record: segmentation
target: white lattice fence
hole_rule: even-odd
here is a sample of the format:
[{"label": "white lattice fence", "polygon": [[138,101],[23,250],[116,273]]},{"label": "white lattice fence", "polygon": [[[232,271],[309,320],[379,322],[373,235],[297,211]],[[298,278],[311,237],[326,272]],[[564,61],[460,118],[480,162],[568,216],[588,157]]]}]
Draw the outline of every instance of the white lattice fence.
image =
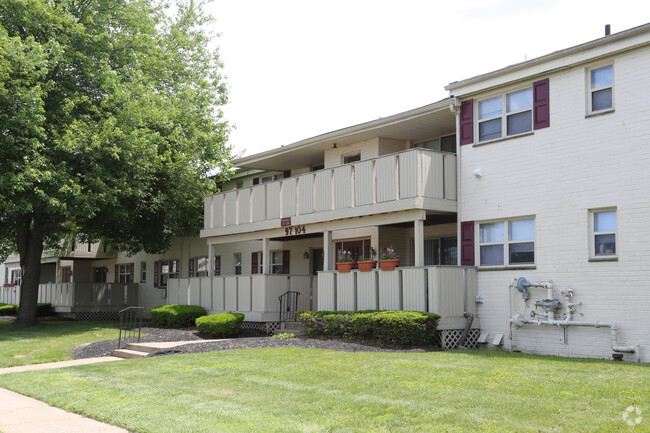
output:
[{"label": "white lattice fence", "polygon": [[[443,350],[446,350],[456,348],[457,344],[461,337],[464,330],[440,330],[441,338],[441,346]],[[464,347],[473,349],[477,347],[477,341],[480,335],[480,329],[471,329],[468,334]]]}]

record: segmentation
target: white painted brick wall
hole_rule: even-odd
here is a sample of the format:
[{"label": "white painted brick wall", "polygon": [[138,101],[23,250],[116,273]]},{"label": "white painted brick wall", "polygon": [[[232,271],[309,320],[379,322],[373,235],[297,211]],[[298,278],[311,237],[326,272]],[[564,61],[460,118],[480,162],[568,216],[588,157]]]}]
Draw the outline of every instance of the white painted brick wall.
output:
[{"label": "white painted brick wall", "polygon": [[[615,93],[615,112],[586,118],[586,66],[578,67],[550,76],[550,127],[536,131],[533,135],[479,146],[462,146],[462,219],[476,221],[534,215],[536,226],[536,269],[488,271],[479,271],[479,292],[486,299],[479,309],[482,330],[490,334],[503,333],[507,336],[503,348],[508,349],[508,284],[521,275],[530,280],[554,280],[554,295],[565,302],[558,289],[571,286],[575,292],[574,302],[583,302],[574,320],[615,322],[619,329],[619,345],[641,345],[642,362],[650,362],[650,49],[618,56],[614,59]],[[563,329],[547,326],[528,325],[514,332],[512,343],[515,351],[582,357],[611,357],[610,334],[607,328],[569,328],[565,345]],[[590,208],[617,207],[617,235],[618,261],[589,263],[589,239],[588,218]],[[518,292],[513,293],[513,311],[528,315],[534,300],[546,297],[545,290],[534,290],[527,309]],[[472,174],[475,168],[483,168],[483,178],[477,179]],[[634,356],[625,354],[625,360],[632,360]]]}]

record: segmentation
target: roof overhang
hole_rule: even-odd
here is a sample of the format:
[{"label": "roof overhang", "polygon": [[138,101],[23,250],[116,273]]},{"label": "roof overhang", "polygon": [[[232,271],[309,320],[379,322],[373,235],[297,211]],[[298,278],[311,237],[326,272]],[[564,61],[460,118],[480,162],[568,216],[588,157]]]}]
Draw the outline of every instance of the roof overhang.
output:
[{"label": "roof overhang", "polygon": [[234,166],[247,169],[275,170],[282,171],[307,167],[323,163],[323,151],[333,148],[334,142],[339,147],[377,137],[416,141],[424,140],[455,132],[455,116],[448,107],[454,102],[454,98],[446,98],[440,101],[418,108],[368,122],[327,133],[278,148],[234,160]]},{"label": "roof overhang", "polygon": [[650,44],[648,35],[650,31],[650,23],[649,23],[568,48],[484,74],[448,84],[444,89],[457,97],[469,97],[476,93],[493,89],[506,84],[510,84],[522,80],[530,80],[542,76],[547,75],[551,72],[573,67],[618,53],[635,49]]}]

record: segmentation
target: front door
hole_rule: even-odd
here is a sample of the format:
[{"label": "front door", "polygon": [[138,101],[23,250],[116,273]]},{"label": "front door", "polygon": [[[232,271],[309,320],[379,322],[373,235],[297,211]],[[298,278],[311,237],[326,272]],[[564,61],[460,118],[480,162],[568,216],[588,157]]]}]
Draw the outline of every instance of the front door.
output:
[{"label": "front door", "polygon": [[315,275],[320,271],[323,271],[324,267],[324,249],[313,249],[311,254],[312,258],[312,274]]}]

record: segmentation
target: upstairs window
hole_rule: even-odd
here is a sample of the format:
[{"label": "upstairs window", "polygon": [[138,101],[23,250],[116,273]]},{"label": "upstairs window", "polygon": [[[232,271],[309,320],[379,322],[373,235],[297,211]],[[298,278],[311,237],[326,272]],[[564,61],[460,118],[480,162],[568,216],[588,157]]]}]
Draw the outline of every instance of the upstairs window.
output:
[{"label": "upstairs window", "polygon": [[483,100],[478,102],[478,127],[479,141],[486,141],[500,138],[504,136],[503,131],[506,131],[506,136],[516,135],[526,132],[531,131],[533,126],[533,91],[532,87]]},{"label": "upstairs window", "polygon": [[589,75],[589,86],[590,108],[590,112],[596,112],[613,108],[613,68],[612,64],[607,66],[590,70]]},{"label": "upstairs window", "polygon": [[592,240],[591,257],[600,258],[615,257],[617,252],[616,245],[616,240],[617,218],[615,209],[609,209],[605,210],[591,211],[592,222],[591,223],[592,231],[591,236]]},{"label": "upstairs window", "polygon": [[480,266],[494,266],[515,265],[534,264],[534,253],[535,225],[533,217],[525,219],[519,219],[479,224],[480,254]]},{"label": "upstairs window", "polygon": [[350,155],[344,157],[343,160],[344,164],[347,164],[360,161],[361,159],[361,155],[359,152],[358,154]]}]

